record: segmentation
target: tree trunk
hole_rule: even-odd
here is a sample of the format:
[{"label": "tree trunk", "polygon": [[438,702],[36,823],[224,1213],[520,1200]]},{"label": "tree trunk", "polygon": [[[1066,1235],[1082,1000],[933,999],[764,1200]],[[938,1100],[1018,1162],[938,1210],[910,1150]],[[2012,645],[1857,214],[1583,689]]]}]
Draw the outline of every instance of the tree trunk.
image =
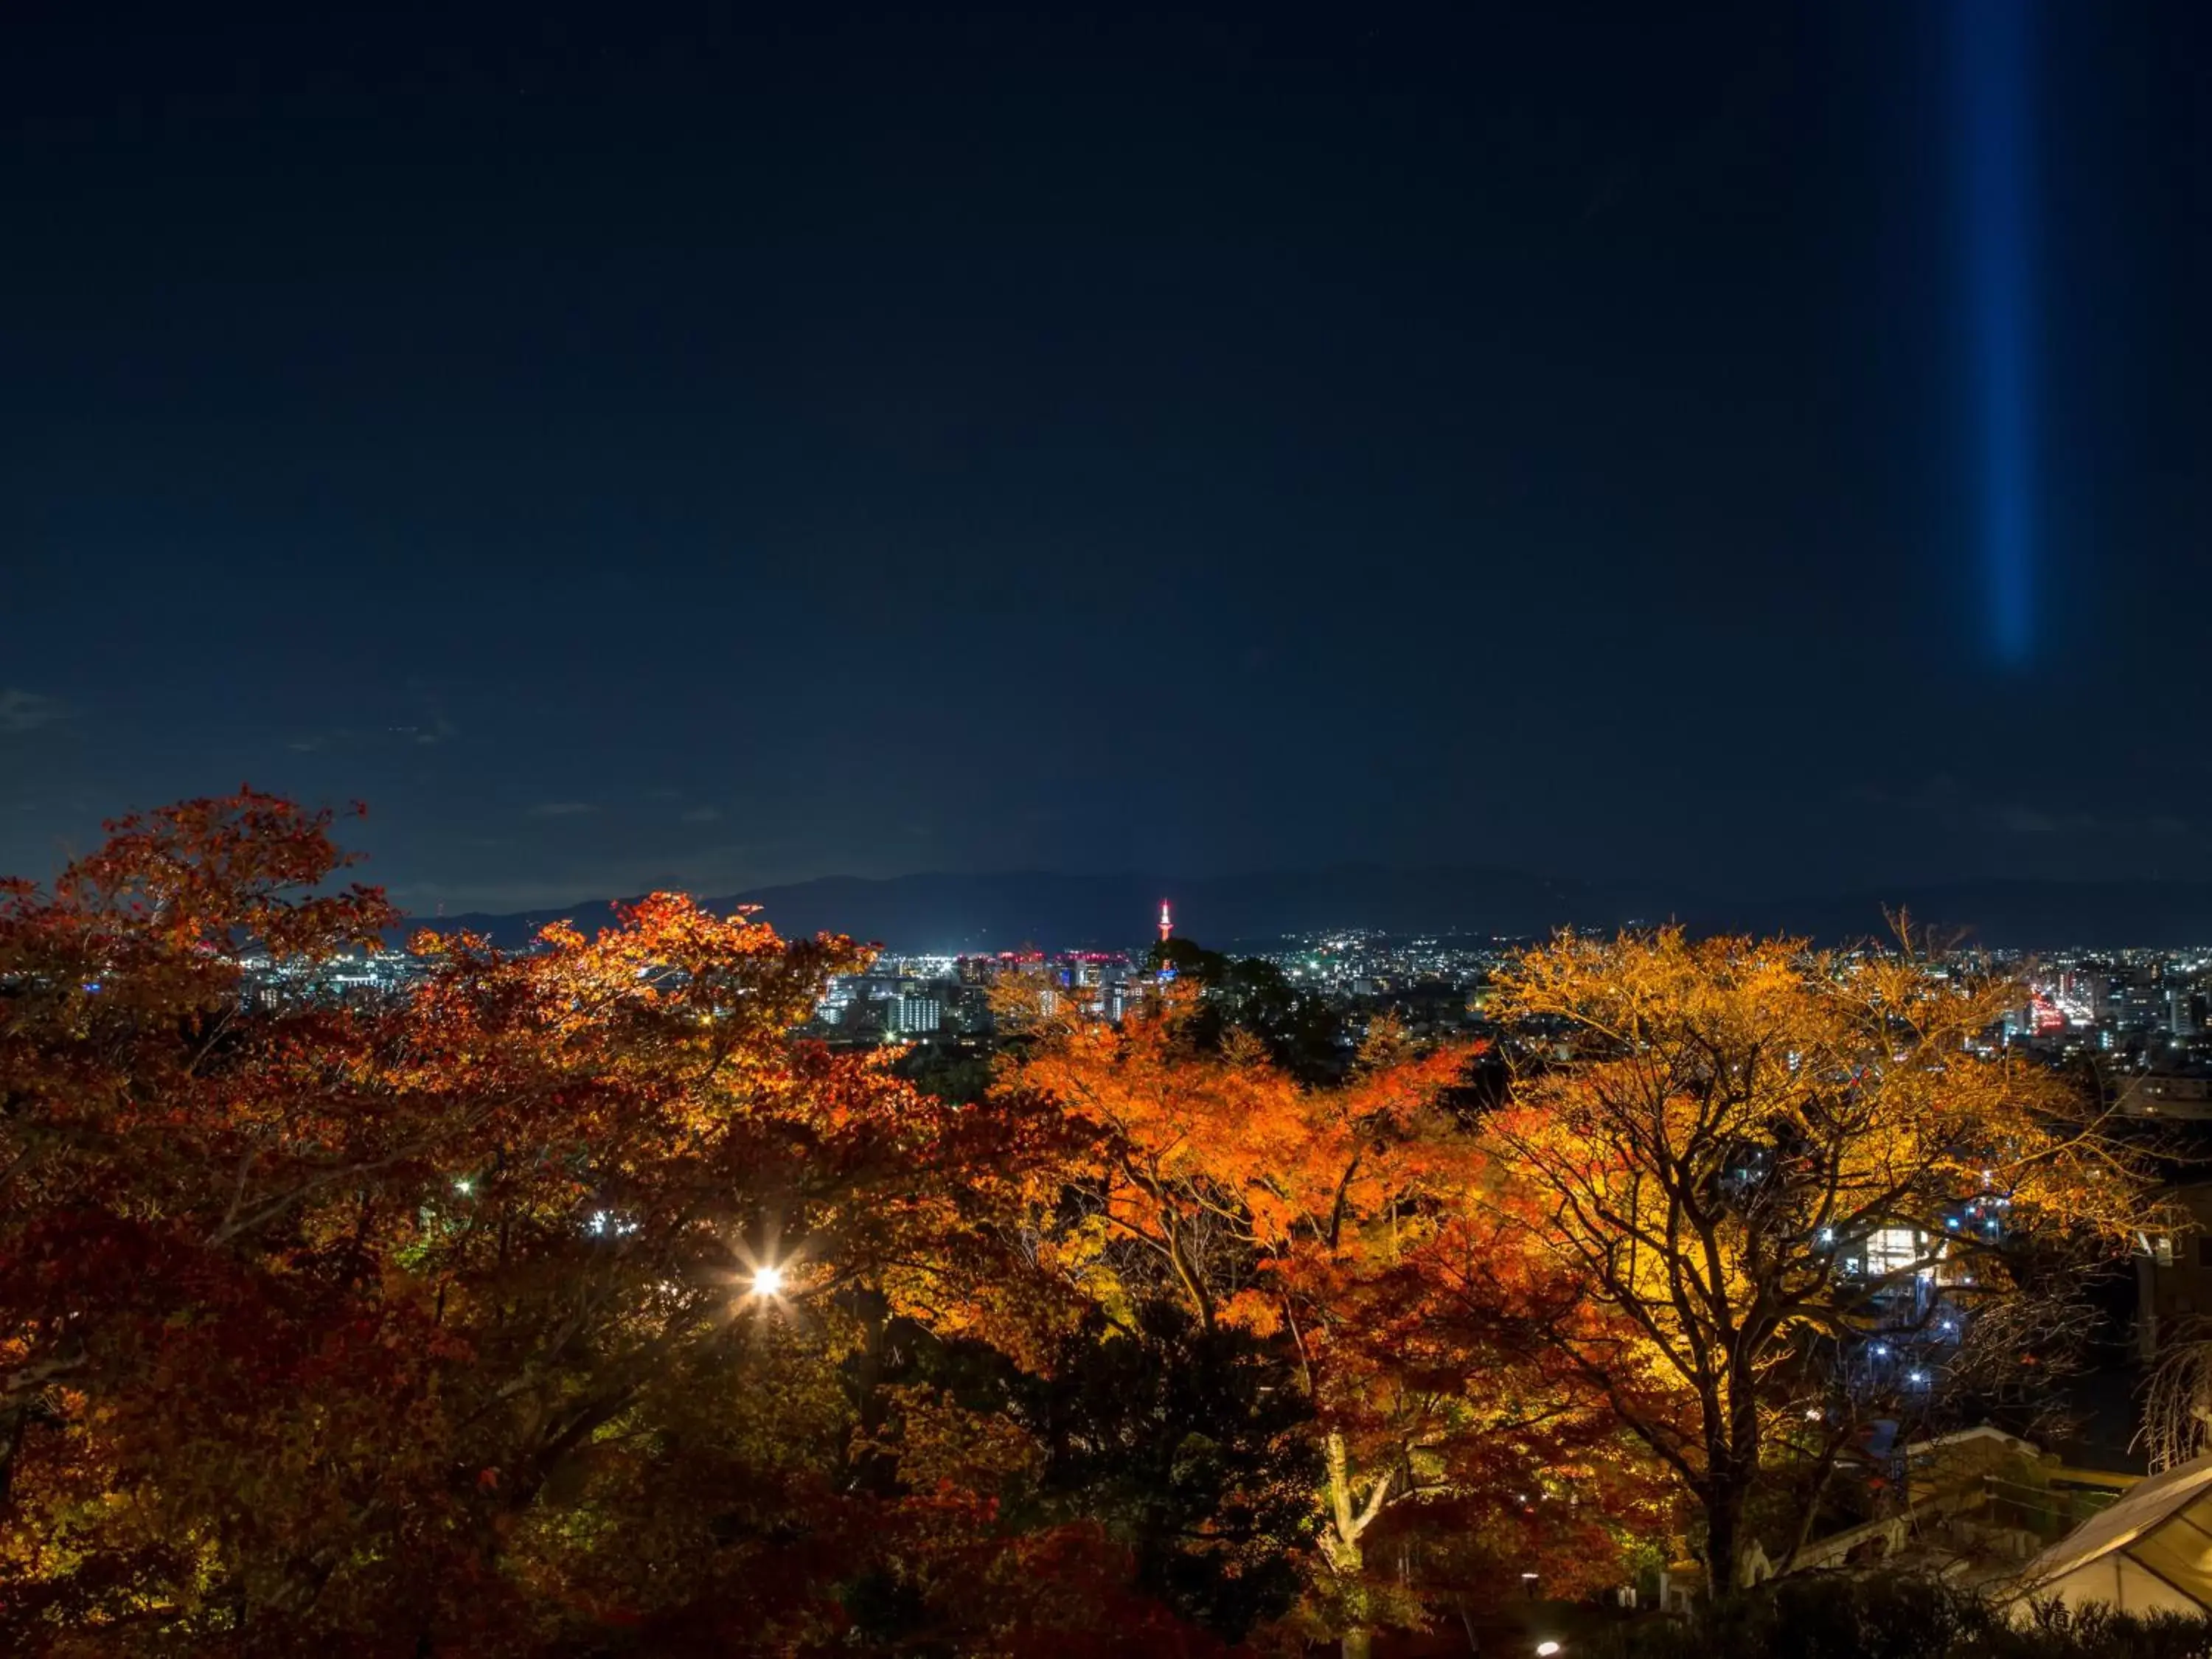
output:
[{"label": "tree trunk", "polygon": [[1717,1601],[1733,1596],[1738,1589],[1738,1574],[1742,1542],[1741,1526],[1745,1495],[1739,1484],[1732,1482],[1712,1492],[1706,1504],[1707,1534],[1705,1551],[1710,1600]]},{"label": "tree trunk", "polygon": [[1367,1659],[1371,1650],[1372,1630],[1364,1621],[1369,1612],[1368,1589],[1363,1580],[1364,1564],[1359,1540],[1386,1498],[1390,1482],[1386,1474],[1372,1490],[1364,1511],[1355,1505],[1347,1448],[1341,1434],[1332,1431],[1325,1439],[1328,1514],[1320,1542],[1330,1571],[1346,1585],[1345,1613],[1357,1622],[1345,1630],[1340,1638],[1342,1659]]},{"label": "tree trunk", "polygon": [[1757,1411],[1757,1381],[1748,1361],[1749,1345],[1743,1345],[1729,1358],[1724,1449],[1712,1447],[1712,1435],[1708,1434],[1710,1490],[1707,1502],[1709,1595],[1715,1601],[1735,1596],[1741,1586],[1741,1554],[1747,1540],[1742,1537],[1742,1522],[1753,1485],[1758,1478],[1762,1449]]}]

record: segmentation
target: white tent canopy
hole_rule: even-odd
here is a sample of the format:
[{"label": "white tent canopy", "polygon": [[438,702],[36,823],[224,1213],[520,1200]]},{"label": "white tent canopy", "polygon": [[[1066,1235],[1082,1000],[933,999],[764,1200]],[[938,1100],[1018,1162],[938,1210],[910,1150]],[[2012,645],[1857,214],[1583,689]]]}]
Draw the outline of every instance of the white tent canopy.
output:
[{"label": "white tent canopy", "polygon": [[2018,1580],[2020,1602],[2055,1599],[2074,1607],[2100,1601],[2136,1613],[2164,1610],[2200,1616],[2212,1612],[2212,1454],[2206,1454],[2139,1484],[2032,1560]]}]

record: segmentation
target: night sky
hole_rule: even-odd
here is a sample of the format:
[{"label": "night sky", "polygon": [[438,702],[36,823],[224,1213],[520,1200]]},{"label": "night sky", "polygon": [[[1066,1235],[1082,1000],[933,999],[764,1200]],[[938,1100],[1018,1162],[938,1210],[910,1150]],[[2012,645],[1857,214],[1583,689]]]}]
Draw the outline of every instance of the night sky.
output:
[{"label": "night sky", "polygon": [[414,909],[517,908],[671,884],[711,894],[818,874],[1027,868],[1219,873],[1355,860],[1481,864],[1753,894],[2000,873],[2075,878],[2204,874],[2212,838],[2205,665],[2212,560],[2212,6],[2088,1],[1180,9],[782,6],[108,7],[16,0],[0,49],[0,872],[45,874],[116,811],[251,782],[314,800],[368,799],[369,872]]}]

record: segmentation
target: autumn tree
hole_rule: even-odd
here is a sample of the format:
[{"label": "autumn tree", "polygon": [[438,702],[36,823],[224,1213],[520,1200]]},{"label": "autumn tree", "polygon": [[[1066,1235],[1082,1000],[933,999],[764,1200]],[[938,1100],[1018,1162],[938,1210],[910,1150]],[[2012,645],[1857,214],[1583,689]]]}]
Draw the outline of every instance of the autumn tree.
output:
[{"label": "autumn tree", "polygon": [[1966,1332],[2002,1333],[2021,1303],[2022,1247],[2061,1238],[2123,1249],[2144,1215],[2147,1170],[2097,1107],[2023,1056],[1992,1049],[1986,1037],[2019,993],[1899,949],[1832,953],[1792,940],[1692,939],[1672,929],[1603,942],[1564,935],[1500,975],[1490,1005],[1513,1032],[1520,1069],[1510,1103],[1487,1117],[1485,1134],[1513,1183],[1496,1201],[1562,1269],[1577,1293],[1528,1328],[1595,1388],[1696,1501],[1715,1586],[1736,1581],[1754,1501],[1796,1464],[1831,1462],[1869,1395],[1893,1402],[1940,1384]]},{"label": "autumn tree", "polygon": [[[1343,1631],[1347,1653],[1364,1651],[1371,1624],[1393,1612],[1385,1578],[1370,1571],[1365,1540],[1393,1507],[1420,1505],[1438,1515],[1454,1497],[1519,1516],[1547,1479],[1546,1431],[1570,1440],[1591,1431],[1588,1404],[1564,1404],[1540,1378],[1498,1346],[1407,1340],[1419,1326],[1425,1248],[1468,1208],[1470,1189],[1486,1178],[1477,1141],[1439,1102],[1470,1056],[1456,1048],[1413,1053],[1387,1027],[1375,1033],[1345,1082],[1307,1087],[1272,1062],[1258,1040],[1233,1030],[1216,1039],[1199,991],[1176,985],[1116,1025],[1083,1019],[1050,999],[1032,1003],[1020,1060],[1007,1072],[1006,1090],[1049,1097],[1091,1135],[1041,1246],[1051,1263],[1126,1323],[1148,1297],[1178,1301],[1203,1329],[1235,1328],[1280,1344],[1307,1404],[1319,1480],[1314,1500],[1315,1584],[1326,1618]],[[1540,1263],[1514,1239],[1484,1270],[1486,1285]]]},{"label": "autumn tree", "polygon": [[[1285,1354],[1235,1325],[1204,1328],[1176,1302],[1146,1299],[1116,1323],[1094,1305],[1030,1364],[1016,1364],[1003,1348],[964,1339],[945,1340],[908,1321],[887,1329],[878,1393],[908,1434],[927,1421],[934,1445],[954,1443],[950,1422],[969,1424],[979,1448],[988,1435],[1004,1460],[989,1486],[1004,1525],[1017,1534],[1090,1525],[1128,1556],[1133,1585],[1192,1626],[1231,1643],[1280,1618],[1301,1592],[1300,1541],[1310,1520],[1316,1471],[1306,1410]],[[896,1460],[885,1472],[902,1481],[939,1465],[939,1453]]]},{"label": "autumn tree", "polygon": [[763,923],[656,896],[593,938],[557,927],[519,954],[465,938],[419,939],[422,978],[397,996],[338,1000],[314,990],[315,963],[377,946],[397,918],[373,890],[346,887],[330,818],[252,792],[127,820],[46,889],[12,881],[0,895],[0,1642],[21,1653],[546,1654],[605,1650],[808,1652],[860,1632],[970,1653],[1104,1651],[1092,1632],[1131,1631],[1172,1652],[1188,1634],[1129,1587],[1127,1559],[1094,1526],[1005,1523],[999,1486],[1028,1454],[1018,1427],[921,1396],[870,1413],[859,1376],[871,1333],[896,1316],[947,1338],[1042,1352],[1069,1299],[1021,1255],[1012,1227],[1039,1168],[1064,1163],[1065,1120],[1012,1102],[988,1113],[921,1096],[872,1061],[793,1040],[830,973],[860,967],[866,952],[840,939],[783,941]]}]

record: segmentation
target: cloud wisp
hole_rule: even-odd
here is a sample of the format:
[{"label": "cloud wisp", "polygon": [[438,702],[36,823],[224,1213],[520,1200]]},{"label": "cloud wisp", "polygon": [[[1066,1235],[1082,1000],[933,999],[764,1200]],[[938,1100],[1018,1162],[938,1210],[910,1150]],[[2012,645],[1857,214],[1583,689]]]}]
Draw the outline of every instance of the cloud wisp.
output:
[{"label": "cloud wisp", "polygon": [[15,733],[28,732],[64,720],[70,715],[70,708],[57,698],[17,688],[0,688],[0,732]]}]

